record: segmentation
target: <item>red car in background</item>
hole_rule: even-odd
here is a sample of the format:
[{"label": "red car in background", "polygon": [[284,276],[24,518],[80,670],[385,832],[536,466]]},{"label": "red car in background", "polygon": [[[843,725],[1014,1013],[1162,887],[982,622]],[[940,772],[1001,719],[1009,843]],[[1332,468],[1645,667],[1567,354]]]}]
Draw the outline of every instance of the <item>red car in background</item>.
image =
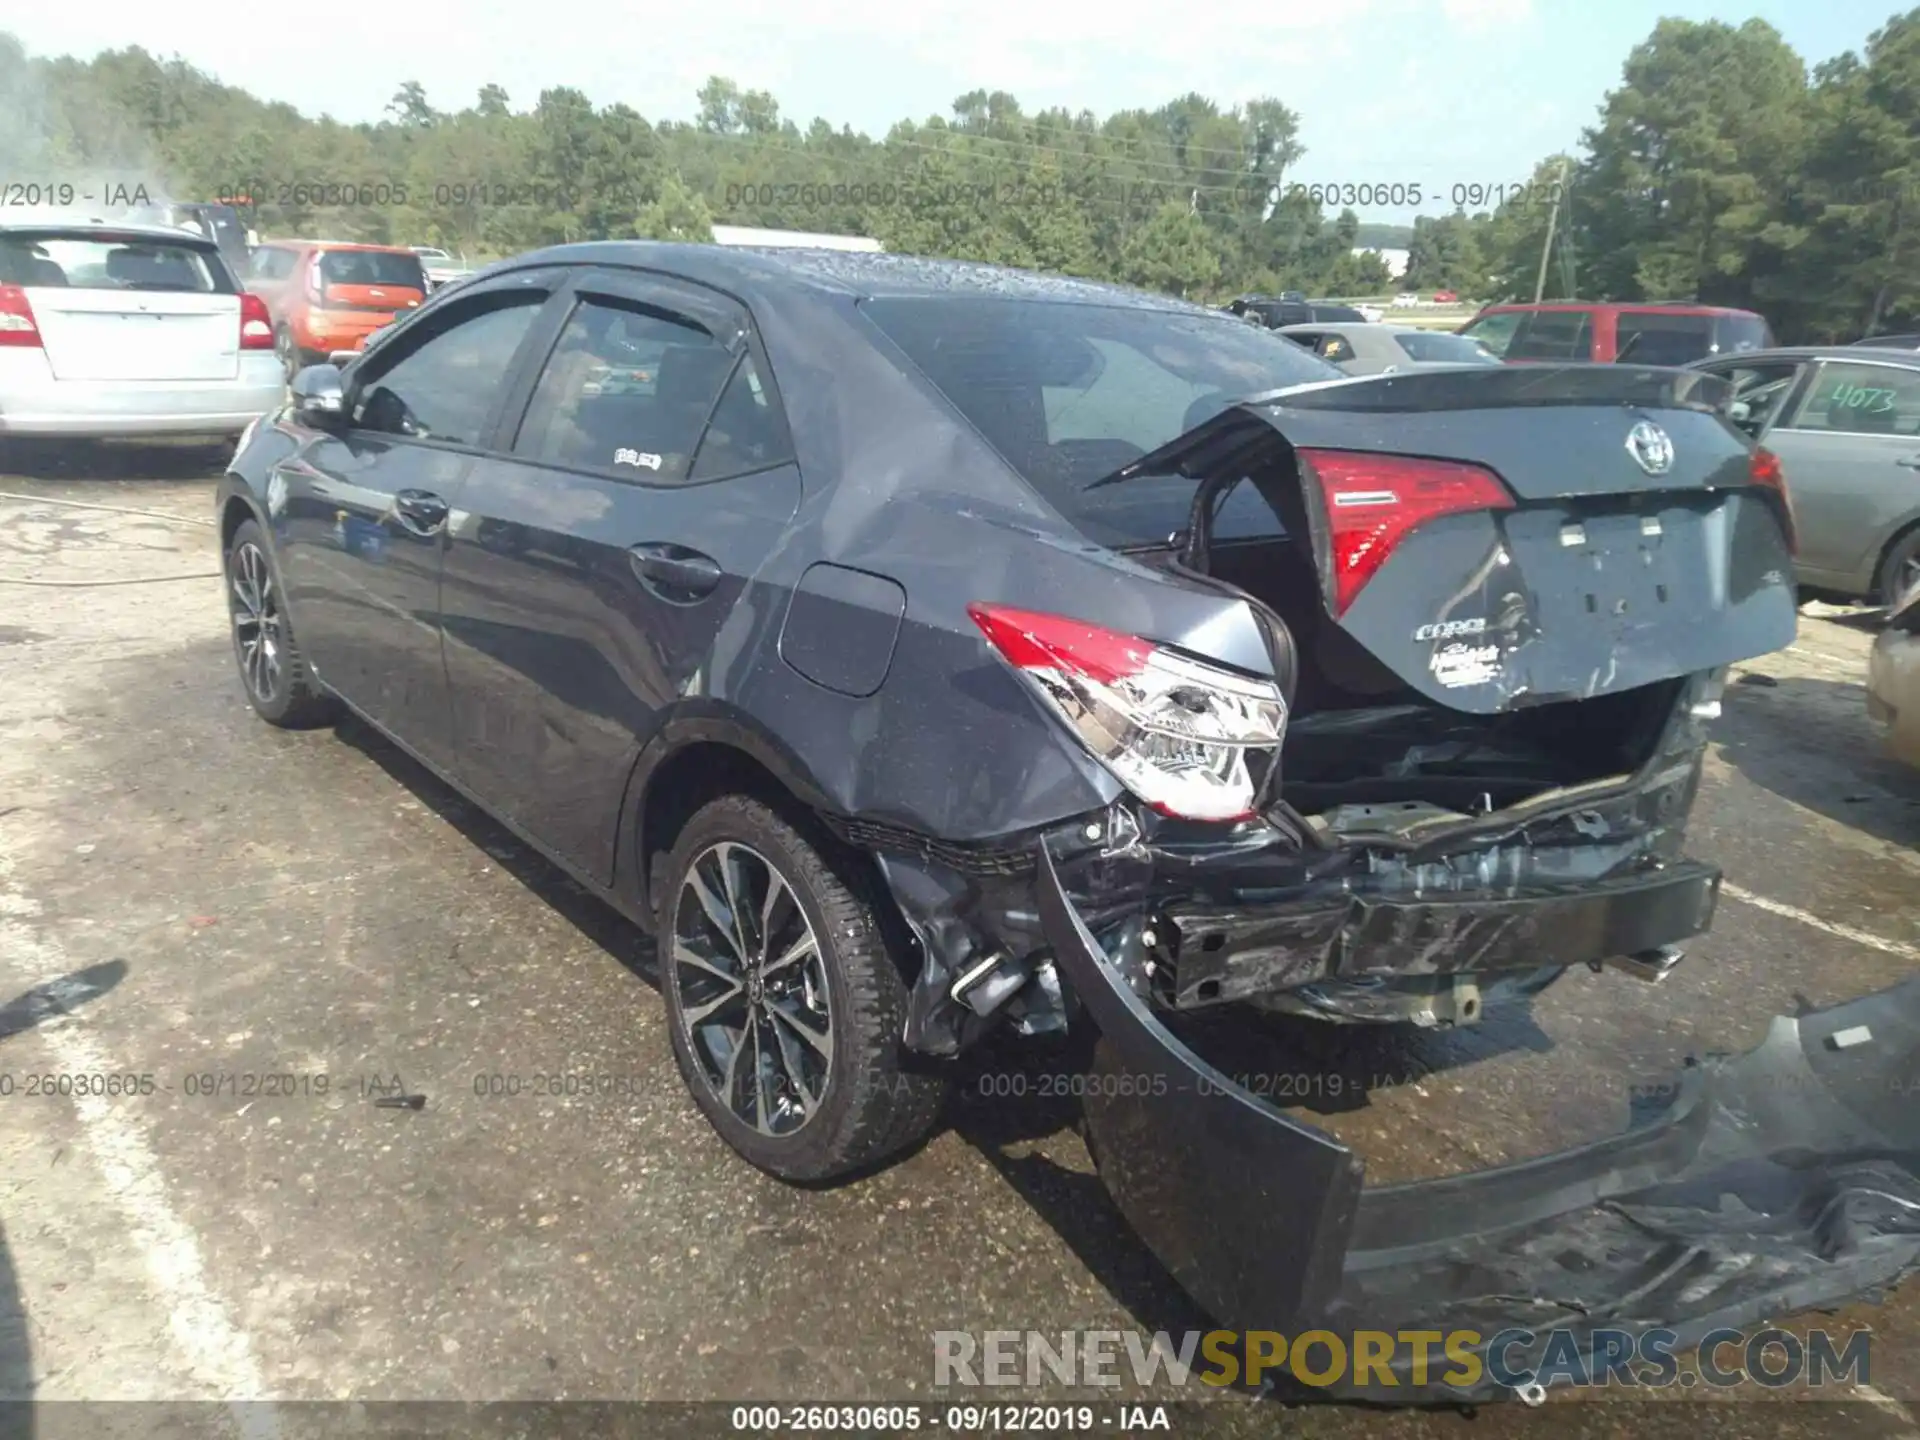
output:
[{"label": "red car in background", "polygon": [[1585,361],[1603,363],[1626,361],[1655,365],[1685,365],[1718,354],[1770,348],[1776,343],[1767,321],[1759,315],[1745,310],[1686,303],[1556,301],[1487,306],[1457,333],[1472,337],[1508,363]]},{"label": "red car in background", "polygon": [[325,362],[331,353],[360,348],[371,334],[423,303],[429,288],[419,256],[404,247],[347,243],[285,240],[264,242],[253,250],[244,285],[265,302],[273,320],[275,348],[290,375],[306,364]]},{"label": "red car in background", "polygon": [[1443,290],[1433,293],[1432,298],[1434,303],[1446,304],[1457,303],[1459,298],[1456,292],[1451,290]]}]

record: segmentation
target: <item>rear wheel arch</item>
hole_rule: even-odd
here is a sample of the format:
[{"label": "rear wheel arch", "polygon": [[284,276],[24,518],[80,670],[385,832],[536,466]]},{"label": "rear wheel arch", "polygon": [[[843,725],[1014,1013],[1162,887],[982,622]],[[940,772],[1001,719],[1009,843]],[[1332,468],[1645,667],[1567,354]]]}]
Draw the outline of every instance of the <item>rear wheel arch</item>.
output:
[{"label": "rear wheel arch", "polygon": [[829,802],[795,759],[746,720],[727,714],[694,714],[671,718],[637,758],[627,784],[616,866],[616,888],[633,897],[642,915],[651,919],[654,912],[653,868],[671,851],[684,825],[704,804],[732,792],[756,797],[791,821],[819,830],[816,812]]},{"label": "rear wheel arch", "polygon": [[223,555],[232,547],[234,536],[242,524],[249,520],[255,520],[265,531],[269,528],[266,520],[243,494],[235,493],[229,495],[222,506],[220,516],[220,547]]},{"label": "rear wheel arch", "polygon": [[1892,564],[1898,552],[1920,540],[1920,517],[1907,521],[1891,535],[1876,557],[1868,582],[1873,588],[1872,598],[1890,606],[1897,597],[1887,592],[1892,574]]},{"label": "rear wheel arch", "polygon": [[873,855],[839,838],[822,820],[821,811],[834,808],[794,759],[751,724],[736,718],[703,715],[671,723],[640,757],[628,785],[616,869],[616,890],[629,898],[643,923],[657,936],[659,929],[657,872],[672,854],[685,825],[706,805],[731,793],[758,799],[807,838],[847,884],[871,902],[903,981],[911,986],[917,967],[916,941]]}]

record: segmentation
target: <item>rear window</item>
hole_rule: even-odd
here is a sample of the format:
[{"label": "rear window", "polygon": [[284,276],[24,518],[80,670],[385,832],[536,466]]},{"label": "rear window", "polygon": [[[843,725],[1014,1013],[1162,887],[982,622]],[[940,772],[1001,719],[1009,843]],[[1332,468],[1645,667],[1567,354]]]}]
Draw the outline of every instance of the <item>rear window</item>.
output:
[{"label": "rear window", "polygon": [[[1236,399],[1284,387],[1343,378],[1339,372],[1284,337],[1224,317],[1126,307],[942,297],[867,300],[862,310],[1025,479],[1089,536],[1108,545],[1158,543],[1184,525],[1195,482],[1171,475],[1089,490],[1089,486],[1226,409]],[[1223,538],[1274,531],[1278,524],[1250,487],[1240,486],[1230,495],[1216,531]]]},{"label": "rear window", "polygon": [[227,294],[234,293],[234,284],[227,268],[209,247],[141,236],[78,232],[14,232],[0,237],[0,283],[37,287]]},{"label": "rear window", "polygon": [[1329,304],[1314,304],[1310,306],[1312,318],[1315,323],[1366,323],[1366,317],[1358,310],[1349,306]]},{"label": "rear window", "polygon": [[1397,343],[1415,362],[1475,363],[1496,364],[1500,361],[1486,346],[1470,336],[1448,333],[1404,332],[1394,336]]},{"label": "rear window", "polygon": [[326,284],[406,288],[425,291],[425,281],[419,257],[410,253],[379,251],[342,251],[327,252],[320,260],[321,280]]}]

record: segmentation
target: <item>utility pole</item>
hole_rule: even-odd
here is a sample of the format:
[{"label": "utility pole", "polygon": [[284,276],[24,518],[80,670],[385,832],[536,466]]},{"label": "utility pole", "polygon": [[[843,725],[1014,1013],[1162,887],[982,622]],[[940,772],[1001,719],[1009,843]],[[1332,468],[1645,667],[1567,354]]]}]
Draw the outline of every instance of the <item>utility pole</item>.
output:
[{"label": "utility pole", "polygon": [[1560,206],[1565,193],[1569,162],[1563,158],[1560,178],[1550,211],[1548,227],[1537,276],[1534,303],[1539,303],[1543,297],[1546,274]]}]

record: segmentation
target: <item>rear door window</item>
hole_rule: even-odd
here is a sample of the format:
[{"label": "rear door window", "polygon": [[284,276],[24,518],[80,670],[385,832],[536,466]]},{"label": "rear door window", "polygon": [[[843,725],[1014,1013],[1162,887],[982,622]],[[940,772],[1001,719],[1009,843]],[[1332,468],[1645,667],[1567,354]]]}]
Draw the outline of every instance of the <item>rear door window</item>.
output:
[{"label": "rear door window", "polygon": [[[691,320],[611,297],[583,298],[568,319],[536,385],[513,450],[519,456],[564,468],[600,472],[645,482],[676,482],[692,478],[692,460],[723,389],[733,377],[735,353]],[[741,431],[743,449],[767,442],[752,435],[753,411],[742,410],[738,398],[728,420]],[[718,450],[713,464],[726,464],[724,450]]]},{"label": "rear door window", "polygon": [[1712,352],[1714,323],[1712,316],[1626,310],[1617,315],[1616,361],[1623,363],[1680,366],[1705,358]]},{"label": "rear door window", "polygon": [[1592,334],[1591,317],[1587,311],[1529,311],[1503,358],[1578,361],[1589,361],[1592,355]]},{"label": "rear door window", "polygon": [[518,349],[528,335],[548,293],[525,289],[478,295],[431,318],[431,327],[404,339],[397,335],[389,344],[395,355],[379,354],[376,373],[356,393],[352,422],[361,429],[468,445],[484,444],[496,421],[503,388]]},{"label": "rear door window", "polygon": [[1760,365],[1722,365],[1714,367],[1712,372],[1729,380],[1732,386],[1731,402],[1744,408],[1744,414],[1736,414],[1735,423],[1752,435],[1759,435],[1777,416],[1792,390],[1801,368],[1795,363],[1773,363]]},{"label": "rear door window", "polygon": [[1920,434],[1920,371],[1898,367],[1846,362],[1823,363],[1790,422],[1790,428],[1811,431],[1909,436]]},{"label": "rear door window", "polygon": [[763,380],[751,353],[742,355],[710,419],[691,468],[690,478],[698,481],[757,471],[792,458],[786,430],[771,392]]}]

